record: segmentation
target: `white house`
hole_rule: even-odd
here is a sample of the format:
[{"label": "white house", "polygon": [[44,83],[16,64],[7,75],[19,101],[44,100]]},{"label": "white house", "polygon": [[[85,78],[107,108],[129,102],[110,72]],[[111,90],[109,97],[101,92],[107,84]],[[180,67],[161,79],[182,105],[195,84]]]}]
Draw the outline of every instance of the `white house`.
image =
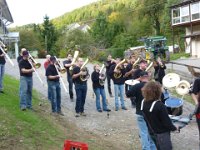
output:
[{"label": "white house", "polygon": [[191,56],[194,56],[200,58],[200,0],[183,0],[181,3],[171,6],[171,23],[173,28],[181,26],[186,28],[185,29],[186,33],[184,39],[185,37],[186,52],[191,54]]},{"label": "white house", "polygon": [[91,29],[89,25],[85,24],[86,25],[82,25],[77,28],[78,29],[84,32],[89,32],[87,31]]},{"label": "white house", "polygon": [[76,23],[73,23],[67,26],[68,31],[69,30],[72,30],[77,28],[80,27],[80,24]]}]

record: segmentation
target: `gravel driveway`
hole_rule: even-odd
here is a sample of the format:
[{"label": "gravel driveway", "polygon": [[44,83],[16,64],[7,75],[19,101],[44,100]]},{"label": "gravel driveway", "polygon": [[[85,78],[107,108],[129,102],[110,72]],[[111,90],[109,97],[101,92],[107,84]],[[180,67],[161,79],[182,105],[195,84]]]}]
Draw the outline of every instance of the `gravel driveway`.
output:
[{"label": "gravel driveway", "polygon": [[[136,124],[135,109],[132,108],[129,99],[126,98],[125,104],[128,109],[127,111],[119,110],[118,112],[114,111],[114,98],[109,98],[106,87],[106,91],[109,107],[112,111],[108,114],[106,112],[100,113],[96,111],[95,100],[93,96],[93,92],[90,78],[88,81],[88,90],[87,94],[85,107],[85,111],[87,115],[86,117],[82,117],[76,118],[74,116],[75,112],[74,107],[75,109],[75,102],[71,102],[67,93],[65,93],[63,87],[61,92],[62,94],[62,103],[63,111],[65,115],[64,118],[71,122],[75,123],[79,127],[86,131],[100,135],[103,139],[109,141],[119,147],[119,150],[134,150],[141,149],[138,134],[138,129]],[[189,125],[182,129],[180,133],[172,133],[172,139],[173,145],[175,150],[198,150],[198,132],[196,124],[194,118]],[[13,68],[7,61],[6,66],[6,74],[13,76],[19,80],[19,72],[17,62],[13,60],[16,65]],[[46,99],[47,95],[47,87],[42,85],[34,73],[34,88],[42,94]],[[194,106],[184,101],[183,110],[184,108],[184,114],[187,115],[193,110]],[[44,82],[46,82],[44,67],[43,66],[38,69],[38,72]],[[88,63],[88,67],[91,74],[92,70],[92,65]],[[63,75],[64,82],[67,86],[66,74]],[[37,61],[43,65],[44,59],[38,59]]]}]

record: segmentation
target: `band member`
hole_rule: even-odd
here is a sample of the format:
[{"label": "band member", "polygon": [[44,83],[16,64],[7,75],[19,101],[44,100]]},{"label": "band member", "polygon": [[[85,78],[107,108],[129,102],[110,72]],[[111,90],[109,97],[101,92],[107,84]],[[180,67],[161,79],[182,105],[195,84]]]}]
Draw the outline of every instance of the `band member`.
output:
[{"label": "band member", "polygon": [[165,71],[166,67],[163,61],[162,62],[160,57],[159,56],[154,64],[154,70],[155,68],[154,77],[155,81],[157,81],[161,83],[162,85],[162,80],[165,75]]},{"label": "band member", "polygon": [[102,112],[102,109],[100,103],[100,96],[102,97],[102,101],[103,111],[109,111],[111,110],[107,108],[106,97],[104,86],[105,85],[100,85],[100,82],[99,81],[104,79],[104,77],[99,74],[100,70],[100,68],[98,64],[97,63],[94,67],[94,70],[91,77],[93,84],[93,89],[96,96],[96,108],[98,112]]},{"label": "band member", "polygon": [[0,50],[0,93],[4,93],[3,88],[3,79],[5,71],[5,66],[6,60],[5,59],[5,55],[1,49]]},{"label": "band member", "polygon": [[[116,60],[116,64],[111,66],[110,71],[109,69],[109,74],[111,77],[114,83],[115,99],[115,111],[118,111],[119,110],[118,95],[120,95],[121,107],[123,110],[127,110],[126,106],[125,108],[124,99],[124,86],[125,80],[124,76],[125,74],[125,70],[123,66],[122,68],[122,64],[120,65],[119,66],[120,60],[118,57]],[[121,73],[121,76],[118,78],[117,78],[113,75],[116,73]],[[120,68],[117,68],[116,66],[119,65],[118,67]]]},{"label": "band member", "polygon": [[147,66],[147,61],[142,59],[139,64],[139,68],[134,71],[133,75],[133,79],[138,79],[140,77],[140,73],[146,70]]},{"label": "band member", "polygon": [[51,55],[46,55],[46,59],[44,63],[44,65],[45,71],[50,63],[50,59]]},{"label": "band member", "polygon": [[[162,88],[160,83],[158,82],[151,81],[145,84],[145,85],[142,89],[142,93],[144,98],[141,109],[143,112],[144,117],[148,126],[149,131],[151,135],[152,139],[154,139],[154,141],[158,150],[172,150],[172,144],[170,136],[170,131],[180,130],[179,129],[179,127],[174,126],[171,120],[168,115],[168,113],[166,107],[161,101]],[[163,137],[158,137],[161,136]]]},{"label": "band member", "polygon": [[108,90],[110,97],[113,97],[111,89],[111,78],[109,74],[110,67],[114,64],[116,63],[114,62],[111,55],[108,55],[107,60],[105,63],[106,65],[106,70],[107,82]]},{"label": "band member", "polygon": [[131,89],[127,91],[126,96],[129,97],[135,97],[136,109],[137,122],[139,129],[140,138],[143,150],[156,150],[156,147],[154,143],[149,134],[146,122],[145,122],[141,109],[141,103],[144,98],[143,97],[142,93],[142,89],[147,82],[149,81],[149,77],[148,72],[145,71],[141,71],[139,77],[139,79],[140,83],[136,84],[135,85],[131,87]]},{"label": "band member", "polygon": [[20,109],[23,111],[27,109],[32,109],[32,91],[33,83],[32,74],[34,71],[34,70],[28,59],[29,59],[29,55],[28,51],[23,51],[22,54],[23,58],[19,61],[20,77]]},{"label": "band member", "polygon": [[71,64],[72,62],[72,55],[70,54],[67,55],[67,60],[66,60],[63,62],[63,66],[66,68],[67,72],[67,79],[69,86],[69,91],[71,102],[73,99],[73,84],[72,77],[70,73],[69,68],[73,65]]},{"label": "band member", "polygon": [[75,117],[79,117],[80,115],[82,116],[86,116],[86,114],[84,112],[84,108],[85,102],[87,91],[87,81],[88,80],[82,81],[80,77],[86,75],[86,72],[84,71],[80,70],[84,62],[82,58],[78,58],[77,66],[75,68],[74,66],[72,78],[75,85],[76,97],[76,104],[75,109],[76,113]]},{"label": "band member", "polygon": [[20,54],[17,58],[18,65],[20,61],[21,60],[23,59],[23,51],[27,51],[26,50],[25,48],[22,48]]},{"label": "band member", "polygon": [[196,109],[194,113],[196,116],[196,121],[198,126],[199,134],[199,145],[200,143],[200,78],[196,78],[193,84],[192,93],[191,95],[195,103],[196,107]]},{"label": "band member", "polygon": [[53,56],[51,56],[50,59],[50,63],[46,70],[46,74],[48,82],[49,89],[51,93],[50,102],[51,100],[52,113],[57,113],[61,115],[64,115],[61,110],[61,93],[60,80],[59,82],[60,77],[57,71],[56,66],[56,58]]}]

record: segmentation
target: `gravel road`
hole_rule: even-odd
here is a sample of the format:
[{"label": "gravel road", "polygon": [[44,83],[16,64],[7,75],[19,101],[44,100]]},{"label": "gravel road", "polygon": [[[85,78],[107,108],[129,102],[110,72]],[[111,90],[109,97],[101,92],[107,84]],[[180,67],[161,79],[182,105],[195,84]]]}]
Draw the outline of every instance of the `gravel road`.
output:
[{"label": "gravel road", "polygon": [[[135,109],[132,108],[129,99],[126,98],[125,104],[129,110],[123,110],[117,111],[119,112],[114,111],[114,98],[109,98],[106,87],[106,91],[109,107],[112,111],[109,114],[109,118],[107,112],[100,113],[96,111],[95,100],[93,96],[93,92],[92,88],[91,79],[88,79],[88,90],[87,94],[85,107],[85,111],[87,115],[86,117],[82,117],[76,118],[74,116],[75,112],[74,107],[75,109],[75,102],[71,102],[67,93],[65,93],[63,87],[61,92],[62,94],[62,109],[65,115],[63,118],[71,122],[75,123],[78,127],[83,129],[83,130],[98,134],[105,140],[107,140],[119,147],[119,150],[134,150],[141,149],[138,134],[138,129],[136,124]],[[198,150],[198,131],[196,123],[194,117],[188,126],[182,129],[180,133],[172,133],[172,139],[173,145],[175,150]],[[45,99],[47,96],[47,89],[46,85],[43,85],[42,85],[34,73],[34,88],[42,94]],[[16,65],[13,68],[7,61],[6,66],[6,73],[18,79],[19,79],[19,72],[16,60],[13,60]],[[188,115],[194,108],[194,106],[186,102],[185,101],[183,107],[184,111],[184,115]],[[44,82],[46,84],[46,81],[44,67],[42,66],[37,70],[40,76]],[[193,60],[198,66],[200,60],[192,59],[190,60],[185,60],[184,63],[192,63]],[[91,74],[93,65],[92,64],[88,64],[87,66]],[[62,74],[63,78],[65,84],[67,85],[66,74]],[[43,65],[44,59],[38,59],[37,61]],[[176,66],[172,68],[176,71]],[[178,61],[182,63],[182,60]],[[172,65],[168,65],[169,68]]]}]

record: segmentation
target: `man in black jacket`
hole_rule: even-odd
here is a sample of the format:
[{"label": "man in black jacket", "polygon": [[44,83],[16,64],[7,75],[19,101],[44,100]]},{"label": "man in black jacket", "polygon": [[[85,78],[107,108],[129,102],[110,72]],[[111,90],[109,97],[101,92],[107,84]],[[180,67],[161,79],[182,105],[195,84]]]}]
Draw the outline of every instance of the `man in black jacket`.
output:
[{"label": "man in black jacket", "polygon": [[142,89],[147,82],[149,81],[149,77],[148,72],[144,71],[141,71],[139,75],[139,79],[140,83],[136,84],[135,85],[131,87],[131,89],[127,91],[126,96],[129,97],[135,97],[136,108],[137,122],[139,129],[141,141],[142,147],[142,149],[147,149],[156,150],[156,147],[154,143],[149,134],[148,130],[147,125],[142,114],[141,107],[141,103],[143,99],[142,90]]}]

